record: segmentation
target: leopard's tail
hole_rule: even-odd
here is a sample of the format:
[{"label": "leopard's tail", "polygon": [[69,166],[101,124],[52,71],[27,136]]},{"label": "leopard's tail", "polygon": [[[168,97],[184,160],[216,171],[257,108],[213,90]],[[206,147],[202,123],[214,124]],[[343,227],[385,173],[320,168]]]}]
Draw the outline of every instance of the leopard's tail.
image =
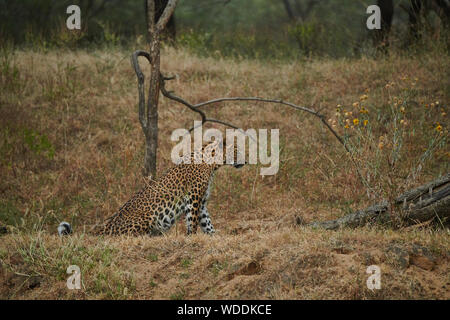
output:
[{"label": "leopard's tail", "polygon": [[60,223],[57,229],[59,236],[63,236],[72,234],[72,229],[71,225],[67,222],[64,221]]}]

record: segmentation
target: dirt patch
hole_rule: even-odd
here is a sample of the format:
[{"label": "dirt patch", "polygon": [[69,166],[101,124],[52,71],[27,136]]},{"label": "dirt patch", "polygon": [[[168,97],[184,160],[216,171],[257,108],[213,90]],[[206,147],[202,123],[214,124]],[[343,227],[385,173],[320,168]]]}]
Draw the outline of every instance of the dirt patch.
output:
[{"label": "dirt patch", "polygon": [[241,267],[236,271],[228,275],[228,280],[232,280],[235,276],[243,275],[245,276],[249,276],[258,274],[262,272],[262,268],[258,262],[252,261],[246,265],[242,267]]}]

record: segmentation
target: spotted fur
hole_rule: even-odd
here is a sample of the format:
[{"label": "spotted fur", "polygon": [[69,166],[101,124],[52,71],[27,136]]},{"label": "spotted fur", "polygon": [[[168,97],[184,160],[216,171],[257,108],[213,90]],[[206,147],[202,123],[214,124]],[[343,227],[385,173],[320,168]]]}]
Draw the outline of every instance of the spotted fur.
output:
[{"label": "spotted fur", "polygon": [[[94,233],[104,235],[119,235],[123,234],[134,235],[157,235],[167,232],[184,213],[185,217],[187,234],[196,233],[199,225],[202,231],[207,234],[213,234],[215,230],[208,211],[207,206],[211,186],[216,170],[225,164],[223,163],[214,163],[210,160],[217,154],[217,144],[213,143],[202,148],[203,162],[196,164],[193,160],[198,158],[200,152],[194,152],[191,156],[192,164],[179,164],[167,171],[159,180],[150,182],[130,199],[113,215],[107,219],[103,225],[95,228]],[[242,167],[235,161],[234,167]],[[238,155],[235,148],[235,160]]]}]

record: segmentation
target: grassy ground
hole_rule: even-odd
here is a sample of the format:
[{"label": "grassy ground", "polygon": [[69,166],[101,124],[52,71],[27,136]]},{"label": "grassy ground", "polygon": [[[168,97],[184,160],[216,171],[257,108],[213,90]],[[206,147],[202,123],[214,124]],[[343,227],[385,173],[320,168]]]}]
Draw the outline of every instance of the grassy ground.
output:
[{"label": "grassy ground", "polygon": [[[354,157],[364,176],[369,178],[376,168],[381,183],[361,180],[346,152],[317,119],[282,106],[257,103],[220,104],[207,110],[212,117],[231,121],[244,128],[280,128],[280,169],[278,175],[261,178],[258,166],[221,169],[216,176],[209,207],[217,233],[213,238],[200,234],[186,238],[182,222],[165,236],[152,238],[97,238],[84,233],[88,228],[116,210],[142,185],[143,136],[137,117],[137,97],[136,78],[129,61],[129,51],[52,51],[45,53],[26,51],[4,51],[1,56],[0,131],[0,222],[8,226],[10,232],[0,238],[0,298],[87,298],[145,298],[149,299],[216,298],[325,299],[420,298],[450,299],[450,240],[448,230],[438,225],[425,228],[394,228],[376,225],[356,230],[324,231],[297,225],[298,218],[307,222],[335,218],[374,202],[377,196],[366,191],[369,183],[380,196],[401,191],[449,171],[450,151],[444,139],[448,134],[449,71],[450,61],[447,54],[432,52],[415,56],[393,56],[382,59],[334,60],[311,60],[286,63],[220,60],[195,57],[184,51],[167,48],[162,53],[162,72],[180,75],[169,87],[191,103],[223,96],[257,96],[277,98],[323,110],[338,132],[360,146]],[[170,167],[171,133],[174,129],[192,126],[195,115],[184,107],[160,98],[158,173]],[[390,163],[392,152],[384,159],[381,155],[389,149],[390,123],[403,124],[402,151],[395,163]],[[382,288],[371,292],[366,286],[366,267],[373,264],[380,265]],[[68,290],[66,268],[73,263],[81,267],[82,290]],[[370,109],[370,139],[364,143],[357,139],[363,132],[363,112],[351,109],[355,101]],[[62,239],[55,235],[57,225],[62,219],[71,222],[76,235]],[[391,112],[393,103],[406,106],[406,111]],[[422,159],[428,148],[435,151]],[[416,170],[413,178],[404,174]],[[345,117],[352,124],[346,129]]]}]

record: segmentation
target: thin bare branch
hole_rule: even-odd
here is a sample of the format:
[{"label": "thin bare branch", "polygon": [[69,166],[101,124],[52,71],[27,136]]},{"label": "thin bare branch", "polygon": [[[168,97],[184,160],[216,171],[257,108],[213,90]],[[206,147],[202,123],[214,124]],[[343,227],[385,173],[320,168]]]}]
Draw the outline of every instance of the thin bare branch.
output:
[{"label": "thin bare branch", "polygon": [[161,32],[165,27],[173,13],[175,9],[177,4],[177,0],[169,0],[161,16],[157,22],[156,23],[156,30],[157,32]]},{"label": "thin bare branch", "polygon": [[207,118],[205,122],[211,122],[221,124],[225,126],[228,126],[235,129],[240,130],[241,130],[241,129],[234,125],[230,123],[220,120],[211,118]]},{"label": "thin bare branch", "polygon": [[[238,130],[245,135],[249,136],[250,139],[254,140],[253,136],[248,135],[240,128],[228,122],[216,119],[211,118],[207,118],[205,113],[199,109],[194,105],[166,90],[165,85],[165,80],[171,80],[175,78],[175,76],[167,77],[161,74],[160,77],[161,84],[160,85],[161,91],[165,97],[178,102],[186,106],[193,111],[200,114],[202,120],[201,123],[202,125],[207,122],[211,122],[221,124]],[[189,132],[192,132],[196,127],[194,126],[189,129]]]},{"label": "thin bare branch", "polygon": [[[256,97],[237,97],[219,98],[195,104],[190,103],[187,101],[167,90],[165,86],[165,81],[174,79],[175,76],[168,77],[159,73],[159,77],[160,91],[165,97],[175,101],[184,105],[194,112],[198,113],[201,117],[201,121],[202,125],[207,122],[211,122],[221,124],[239,130],[245,134],[243,130],[233,124],[217,119],[207,118],[206,113],[199,108],[216,103],[232,101],[254,101],[270,103],[275,103],[285,105],[297,110],[307,112],[320,119],[325,126],[345,148],[355,166],[355,167],[360,178],[363,182],[366,182],[364,178],[361,174],[355,161],[348,147],[343,140],[338,134],[329,124],[326,120],[324,115],[310,108],[299,106],[293,103],[284,101],[279,99],[271,99]],[[137,56],[145,56],[151,64],[151,55],[143,51],[136,51],[132,56],[132,62],[139,81],[139,116],[143,130],[148,123],[144,121],[143,113],[144,107],[143,102],[145,98],[143,90],[143,86],[144,78],[137,61]],[[192,127],[189,132],[196,128]]]},{"label": "thin bare branch", "polygon": [[206,122],[206,116],[204,112],[200,110],[197,110],[192,104],[177,96],[166,90],[165,85],[165,81],[168,80],[174,79],[174,77],[166,77],[161,74],[160,77],[160,89],[163,95],[168,98],[172,100],[176,101],[186,106],[193,111],[197,113],[201,116],[202,122],[202,124]]},{"label": "thin bare branch", "polygon": [[[355,160],[350,150],[343,140],[338,134],[329,124],[326,120],[324,115],[320,114],[319,112],[312,109],[281,100],[277,99],[269,99],[257,97],[237,97],[219,98],[199,103],[194,105],[177,96],[174,95],[165,89],[165,80],[173,79],[175,77],[165,77],[161,75],[160,77],[161,85],[160,85],[163,95],[168,98],[183,104],[193,111],[199,113],[202,118],[202,124],[209,122],[213,122],[228,126],[239,130],[245,134],[245,132],[241,129],[232,124],[219,120],[207,118],[205,113],[199,109],[202,107],[216,103],[232,101],[255,101],[271,103],[276,103],[288,106],[295,109],[309,113],[320,119],[325,126],[343,146],[349,155],[354,165],[358,175],[361,180],[369,189],[373,191],[366,180],[361,173]],[[194,128],[193,126],[189,131],[191,132]],[[250,135],[249,138],[253,138]]]},{"label": "thin bare branch", "polygon": [[142,50],[138,50],[133,53],[131,57],[131,61],[137,77],[138,79],[139,103],[139,120],[141,124],[143,130],[145,135],[148,124],[147,120],[145,116],[145,96],[144,87],[145,77],[141,70],[139,65],[138,58],[140,56],[146,57],[151,65],[151,59],[150,54]]},{"label": "thin bare branch", "polygon": [[350,153],[350,151],[346,145],[343,140],[337,133],[328,123],[325,119],[325,116],[312,109],[298,105],[278,99],[271,99],[256,97],[237,97],[219,98],[199,103],[194,105],[186,101],[179,97],[172,94],[165,89],[165,79],[173,79],[173,77],[168,78],[166,77],[161,77],[161,90],[164,96],[168,98],[176,101],[185,105],[193,111],[199,113],[202,118],[202,124],[208,121],[210,122],[214,122],[229,126],[237,129],[237,127],[231,124],[224,122],[220,120],[211,119],[207,118],[205,113],[198,108],[213,104],[221,102],[236,101],[254,101],[272,103],[276,103],[288,106],[297,110],[304,111],[311,114],[320,119],[325,126],[329,129],[336,138],[344,147],[346,151]]},{"label": "thin bare branch", "polygon": [[312,114],[317,115],[317,112],[311,109],[304,107],[298,106],[292,103],[277,99],[269,99],[257,97],[227,97],[225,98],[219,98],[200,103],[199,103],[193,106],[196,108],[203,107],[203,106],[215,103],[226,101],[256,101],[274,103],[282,104],[287,105],[299,110],[305,111]]},{"label": "thin bare branch", "polygon": [[317,111],[301,106],[296,105],[292,103],[277,99],[269,99],[257,97],[231,97],[227,98],[219,98],[200,103],[194,105],[195,109],[208,105],[220,102],[233,101],[255,101],[271,103],[276,103],[288,106],[297,110],[304,111],[309,113],[319,118],[323,123],[333,134],[338,140],[346,149],[349,153],[350,152],[345,144],[343,140],[337,133],[328,123],[325,119],[325,116],[321,114]]},{"label": "thin bare branch", "polygon": [[[191,132],[195,129],[203,125],[204,123],[209,122],[217,123],[221,124],[225,126],[229,126],[229,127],[242,131],[245,135],[245,131],[244,133],[243,130],[230,123],[223,121],[215,119],[209,118],[205,118],[205,121],[203,122],[199,125],[195,126],[195,125],[191,127],[188,131]],[[250,135],[249,137],[251,137]]]}]

